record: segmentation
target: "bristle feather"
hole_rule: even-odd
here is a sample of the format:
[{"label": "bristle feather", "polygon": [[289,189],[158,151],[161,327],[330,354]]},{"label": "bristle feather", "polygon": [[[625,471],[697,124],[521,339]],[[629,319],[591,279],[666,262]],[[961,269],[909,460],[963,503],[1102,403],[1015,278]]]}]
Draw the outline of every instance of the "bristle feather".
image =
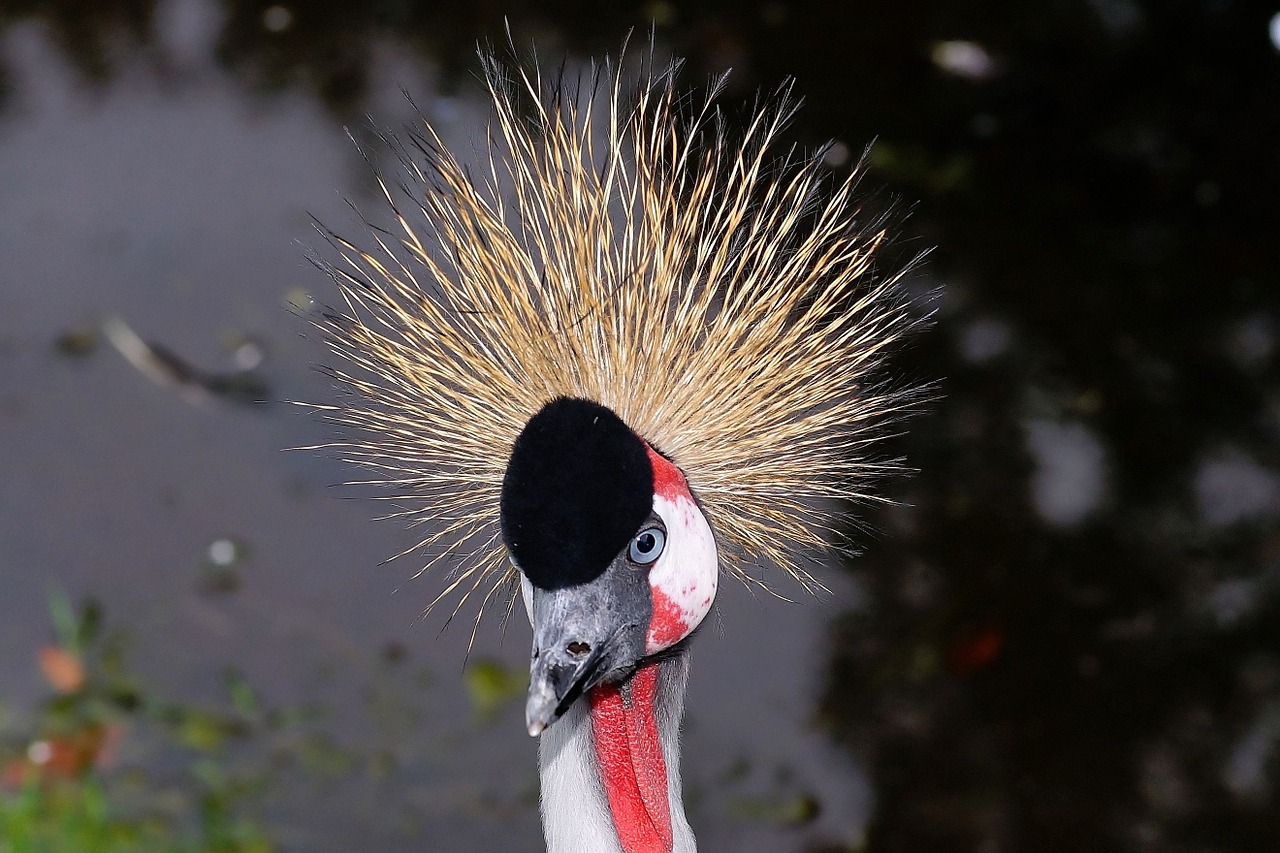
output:
[{"label": "bristle feather", "polygon": [[606,61],[570,86],[563,73],[547,80],[534,65],[512,69],[482,53],[483,82],[494,104],[488,151],[474,171],[458,162],[426,121],[403,142],[387,138],[403,170],[400,182],[376,181],[395,218],[395,233],[371,226],[368,251],[316,224],[339,260],[317,263],[337,283],[346,310],[316,320],[347,367],[329,373],[353,394],[352,402],[315,408],[357,437],[324,445],[371,473],[367,481],[394,490],[383,497],[408,507],[392,514],[433,529],[405,553],[430,553],[423,570],[445,560],[458,560],[431,606],[456,595],[454,613],[479,591],[481,612],[513,579],[498,532],[498,499],[511,444],[528,419],[554,396],[579,396],[604,404],[684,470],[716,530],[725,568],[750,584],[768,586],[749,566],[781,566],[807,591],[825,589],[810,569],[851,523],[846,505],[878,500],[867,485],[899,467],[867,455],[886,424],[914,404],[914,396],[877,378],[887,353],[913,323],[895,276],[875,277],[872,258],[888,237],[881,221],[865,218],[854,199],[859,172],[839,181],[794,147],[777,153],[779,138],[798,105],[788,83],[757,103],[741,134],[731,137],[715,100],[725,82],[719,78],[699,105],[674,87],[676,66],[660,69],[648,63],[629,103],[623,68]]}]

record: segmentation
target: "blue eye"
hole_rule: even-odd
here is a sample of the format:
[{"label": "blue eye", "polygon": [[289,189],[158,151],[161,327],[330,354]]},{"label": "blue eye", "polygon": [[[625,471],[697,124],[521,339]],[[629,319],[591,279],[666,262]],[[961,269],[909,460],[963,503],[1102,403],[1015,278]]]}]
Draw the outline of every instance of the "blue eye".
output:
[{"label": "blue eye", "polygon": [[665,532],[660,528],[655,526],[646,528],[636,535],[630,543],[629,554],[630,560],[637,564],[646,565],[655,561],[661,554],[665,545]]}]

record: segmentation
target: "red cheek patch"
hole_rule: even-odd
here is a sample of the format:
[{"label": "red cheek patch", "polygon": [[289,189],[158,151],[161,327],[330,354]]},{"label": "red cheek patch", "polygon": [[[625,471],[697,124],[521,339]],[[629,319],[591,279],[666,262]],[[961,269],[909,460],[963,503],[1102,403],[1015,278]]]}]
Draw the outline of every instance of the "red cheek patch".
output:
[{"label": "red cheek patch", "polygon": [[648,453],[653,471],[654,482],[653,487],[655,493],[673,501],[681,497],[690,497],[687,481],[681,470],[646,443],[644,443]]},{"label": "red cheek patch", "polygon": [[689,633],[690,626],[683,610],[676,604],[660,589],[655,587],[652,591],[653,609],[647,638],[648,648],[652,650],[664,649],[673,645]]}]

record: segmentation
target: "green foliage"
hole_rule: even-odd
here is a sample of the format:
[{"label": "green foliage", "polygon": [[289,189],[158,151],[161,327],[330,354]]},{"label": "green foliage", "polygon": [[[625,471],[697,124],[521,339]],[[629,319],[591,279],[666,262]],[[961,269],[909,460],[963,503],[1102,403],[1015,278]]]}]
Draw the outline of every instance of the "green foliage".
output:
[{"label": "green foliage", "polygon": [[[45,702],[36,718],[21,726],[7,714],[0,714],[4,739],[0,744],[0,853],[151,853],[155,851],[226,853],[266,853],[276,846],[256,816],[269,779],[269,770],[237,767],[234,746],[254,738],[261,739],[310,717],[298,709],[265,710],[250,685],[237,673],[226,675],[227,707],[206,707],[154,698],[141,689],[124,664],[121,637],[104,633],[101,609],[92,601],[77,609],[60,593],[53,593],[48,604],[56,644],[42,649],[39,662],[58,693]],[[156,757],[164,772],[120,767],[116,757],[118,744],[127,737],[134,749]]]},{"label": "green foliage", "polygon": [[144,820],[129,820],[114,814],[101,783],[93,777],[54,784],[43,784],[37,781],[28,782],[15,794],[0,795],[0,848],[8,853],[42,853],[46,851],[76,850],[88,853],[164,849],[163,837],[154,824]]},{"label": "green foliage", "polygon": [[525,672],[512,670],[499,661],[486,658],[472,662],[465,671],[465,682],[474,713],[483,722],[488,722],[503,708],[524,696],[529,679]]},{"label": "green foliage", "polygon": [[160,813],[128,814],[121,806],[115,785],[91,773],[75,779],[51,781],[31,780],[16,792],[0,794],[0,850],[4,853],[135,853],[205,851],[209,853],[266,853],[276,848],[262,829],[251,820],[236,816],[225,790],[209,789],[199,803],[199,822],[193,830],[180,827],[171,816]]}]

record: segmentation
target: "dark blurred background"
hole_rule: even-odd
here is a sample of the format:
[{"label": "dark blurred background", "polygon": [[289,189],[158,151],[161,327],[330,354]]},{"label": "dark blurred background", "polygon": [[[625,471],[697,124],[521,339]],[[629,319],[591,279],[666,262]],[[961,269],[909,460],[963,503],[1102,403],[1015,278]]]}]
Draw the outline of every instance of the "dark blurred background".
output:
[{"label": "dark blurred background", "polygon": [[[789,135],[843,173],[867,156],[869,206],[897,210],[900,235],[886,266],[937,246],[910,282],[936,319],[894,362],[908,381],[940,379],[938,400],[891,445],[919,473],[887,484],[898,505],[867,516],[860,559],[830,571],[837,594],[822,607],[756,601],[730,590],[720,606],[723,629],[696,661],[688,747],[692,819],[706,849],[837,851],[1260,851],[1280,849],[1280,377],[1276,353],[1280,296],[1280,4],[1203,0],[1049,0],[1045,2],[413,3],[9,0],[0,7],[0,668],[0,711],[11,768],[37,763],[71,724],[49,716],[89,688],[51,676],[47,599],[66,624],[50,646],[87,661],[103,620],[128,638],[132,693],[99,672],[103,711],[74,710],[108,732],[157,690],[205,710],[243,746],[216,771],[258,780],[267,793],[231,798],[267,849],[495,849],[538,850],[532,747],[517,738],[523,625],[504,646],[482,628],[476,666],[458,674],[468,632],[414,623],[431,590],[407,561],[371,565],[412,542],[366,503],[337,501],[323,487],[345,473],[325,457],[276,450],[325,440],[325,428],[279,401],[328,399],[331,391],[309,366],[325,357],[295,314],[335,296],[295,242],[312,243],[308,212],[343,232],[346,196],[377,216],[367,165],[345,136],[414,120],[400,89],[459,146],[476,148],[485,113],[475,78],[477,40],[535,42],[544,61],[614,54],[627,30],[652,31],[660,52],[685,57],[687,86],[732,67],[727,104],[792,78],[806,102]],[[110,761],[92,744],[75,771],[100,775],[111,798],[123,769],[186,761],[115,734]],[[261,708],[267,701],[324,712],[304,726],[307,748]],[[179,768],[148,789],[189,796]],[[313,795],[280,794],[302,776]]]}]

